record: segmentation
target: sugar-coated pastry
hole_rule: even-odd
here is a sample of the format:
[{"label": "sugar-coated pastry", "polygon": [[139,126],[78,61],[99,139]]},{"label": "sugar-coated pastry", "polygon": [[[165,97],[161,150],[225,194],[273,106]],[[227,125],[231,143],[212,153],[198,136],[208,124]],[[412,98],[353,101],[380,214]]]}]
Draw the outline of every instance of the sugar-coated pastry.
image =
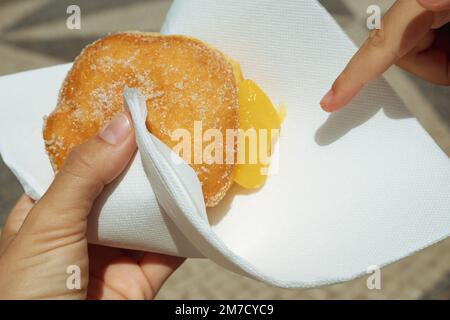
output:
[{"label": "sugar-coated pastry", "polygon": [[[123,90],[125,86],[136,88],[146,96],[148,114],[146,124],[149,131],[170,147],[174,147],[180,141],[174,141],[170,136],[175,129],[187,129],[194,138],[194,121],[201,121],[203,132],[209,129],[218,129],[226,137],[226,129],[238,129],[238,105],[236,80],[231,63],[223,54],[198,40],[183,36],[165,36],[153,33],[125,32],[107,36],[86,47],[76,59],[61,88],[56,108],[46,119],[44,129],[45,146],[55,171],[61,167],[71,150],[97,133],[116,113],[124,111]],[[233,181],[233,164],[208,164],[203,160],[200,164],[190,163],[197,174],[201,183],[206,206],[213,207],[223,198]],[[229,152],[224,139],[220,146],[224,153]]]}]

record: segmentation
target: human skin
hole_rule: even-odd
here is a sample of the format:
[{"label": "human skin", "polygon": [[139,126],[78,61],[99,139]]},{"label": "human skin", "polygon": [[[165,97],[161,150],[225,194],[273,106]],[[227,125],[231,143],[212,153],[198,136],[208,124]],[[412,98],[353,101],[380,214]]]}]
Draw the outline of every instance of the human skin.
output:
[{"label": "human skin", "polygon": [[391,65],[396,65],[425,80],[438,85],[450,85],[450,29],[448,24],[450,20],[450,0],[397,0],[395,4],[391,7],[382,19],[381,29],[373,31],[367,40],[352,58],[346,67],[334,82],[332,87],[320,102],[322,108],[328,112],[338,111],[349,103],[353,98],[366,84],[382,75]]},{"label": "human skin", "polygon": [[[128,114],[120,113],[113,118],[111,122],[90,140],[74,149],[43,197],[36,203],[26,196],[22,196],[8,217],[2,231],[0,243],[0,299],[152,299],[166,280],[185,259],[153,253],[143,253],[108,247],[89,245],[86,238],[88,216],[95,201],[106,185],[115,180],[128,164],[136,149],[134,131]],[[66,284],[67,278],[71,275],[66,273],[68,266],[78,266],[81,272],[80,289],[70,289]]]}]

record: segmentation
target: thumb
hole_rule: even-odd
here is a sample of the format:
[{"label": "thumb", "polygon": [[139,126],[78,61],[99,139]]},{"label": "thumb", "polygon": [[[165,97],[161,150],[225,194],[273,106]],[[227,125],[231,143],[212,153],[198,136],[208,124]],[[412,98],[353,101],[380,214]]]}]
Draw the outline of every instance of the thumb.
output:
[{"label": "thumb", "polygon": [[24,228],[32,228],[34,232],[53,230],[61,232],[65,229],[69,229],[73,232],[73,227],[81,226],[83,230],[78,231],[86,231],[86,220],[94,202],[105,186],[117,178],[127,165],[134,153],[136,146],[134,132],[129,116],[124,113],[119,113],[95,136],[83,144],[73,149],[60,170],[46,193],[36,204],[24,223]]}]

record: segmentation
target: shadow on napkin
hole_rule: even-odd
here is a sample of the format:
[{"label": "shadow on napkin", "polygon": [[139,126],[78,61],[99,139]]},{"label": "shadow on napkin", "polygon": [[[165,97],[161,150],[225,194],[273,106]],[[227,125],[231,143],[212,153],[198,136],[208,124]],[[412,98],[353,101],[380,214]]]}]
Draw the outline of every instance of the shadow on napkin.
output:
[{"label": "shadow on napkin", "polygon": [[[315,138],[316,143],[321,146],[329,145],[335,142],[352,130],[362,125],[368,121],[382,109],[387,116],[392,119],[403,119],[412,117],[411,113],[402,105],[392,103],[392,97],[397,97],[397,95],[384,79],[376,80],[381,83],[375,83],[362,90],[349,105],[340,111],[331,114],[318,130],[316,131]],[[375,88],[380,86],[384,87],[383,90],[375,90]],[[376,101],[380,99],[380,95],[382,95],[380,103],[374,103],[371,101]],[[389,97],[386,100],[382,97]]]},{"label": "shadow on napkin", "polygon": [[240,186],[235,183],[234,182],[232,186],[229,190],[224,198],[220,201],[218,205],[212,208],[207,208],[207,212],[209,223],[212,226],[217,225],[227,213],[229,211],[234,198],[237,195],[241,195],[247,196],[257,192],[261,189],[264,185],[257,189],[246,189]]}]

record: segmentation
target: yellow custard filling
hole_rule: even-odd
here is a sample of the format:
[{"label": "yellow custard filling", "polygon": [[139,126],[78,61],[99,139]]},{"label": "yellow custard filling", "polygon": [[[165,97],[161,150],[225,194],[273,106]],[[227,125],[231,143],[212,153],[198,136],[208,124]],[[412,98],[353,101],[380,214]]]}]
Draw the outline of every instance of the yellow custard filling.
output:
[{"label": "yellow custard filling", "polygon": [[[266,148],[262,152],[270,156],[273,143],[278,135],[285,112],[284,108],[276,109],[269,98],[253,80],[244,80],[239,66],[236,62],[232,62],[232,64],[237,83],[239,108],[238,115],[239,129],[245,132],[250,129],[254,129],[257,142],[256,146],[249,143],[250,138],[245,136],[245,161],[238,161],[233,171],[234,182],[247,189],[255,189],[261,187],[266,180],[269,166],[268,161],[261,158],[261,148]],[[257,153],[256,160],[250,161],[250,152]],[[241,152],[238,144],[238,155]],[[265,130],[265,134],[260,132]]]}]

